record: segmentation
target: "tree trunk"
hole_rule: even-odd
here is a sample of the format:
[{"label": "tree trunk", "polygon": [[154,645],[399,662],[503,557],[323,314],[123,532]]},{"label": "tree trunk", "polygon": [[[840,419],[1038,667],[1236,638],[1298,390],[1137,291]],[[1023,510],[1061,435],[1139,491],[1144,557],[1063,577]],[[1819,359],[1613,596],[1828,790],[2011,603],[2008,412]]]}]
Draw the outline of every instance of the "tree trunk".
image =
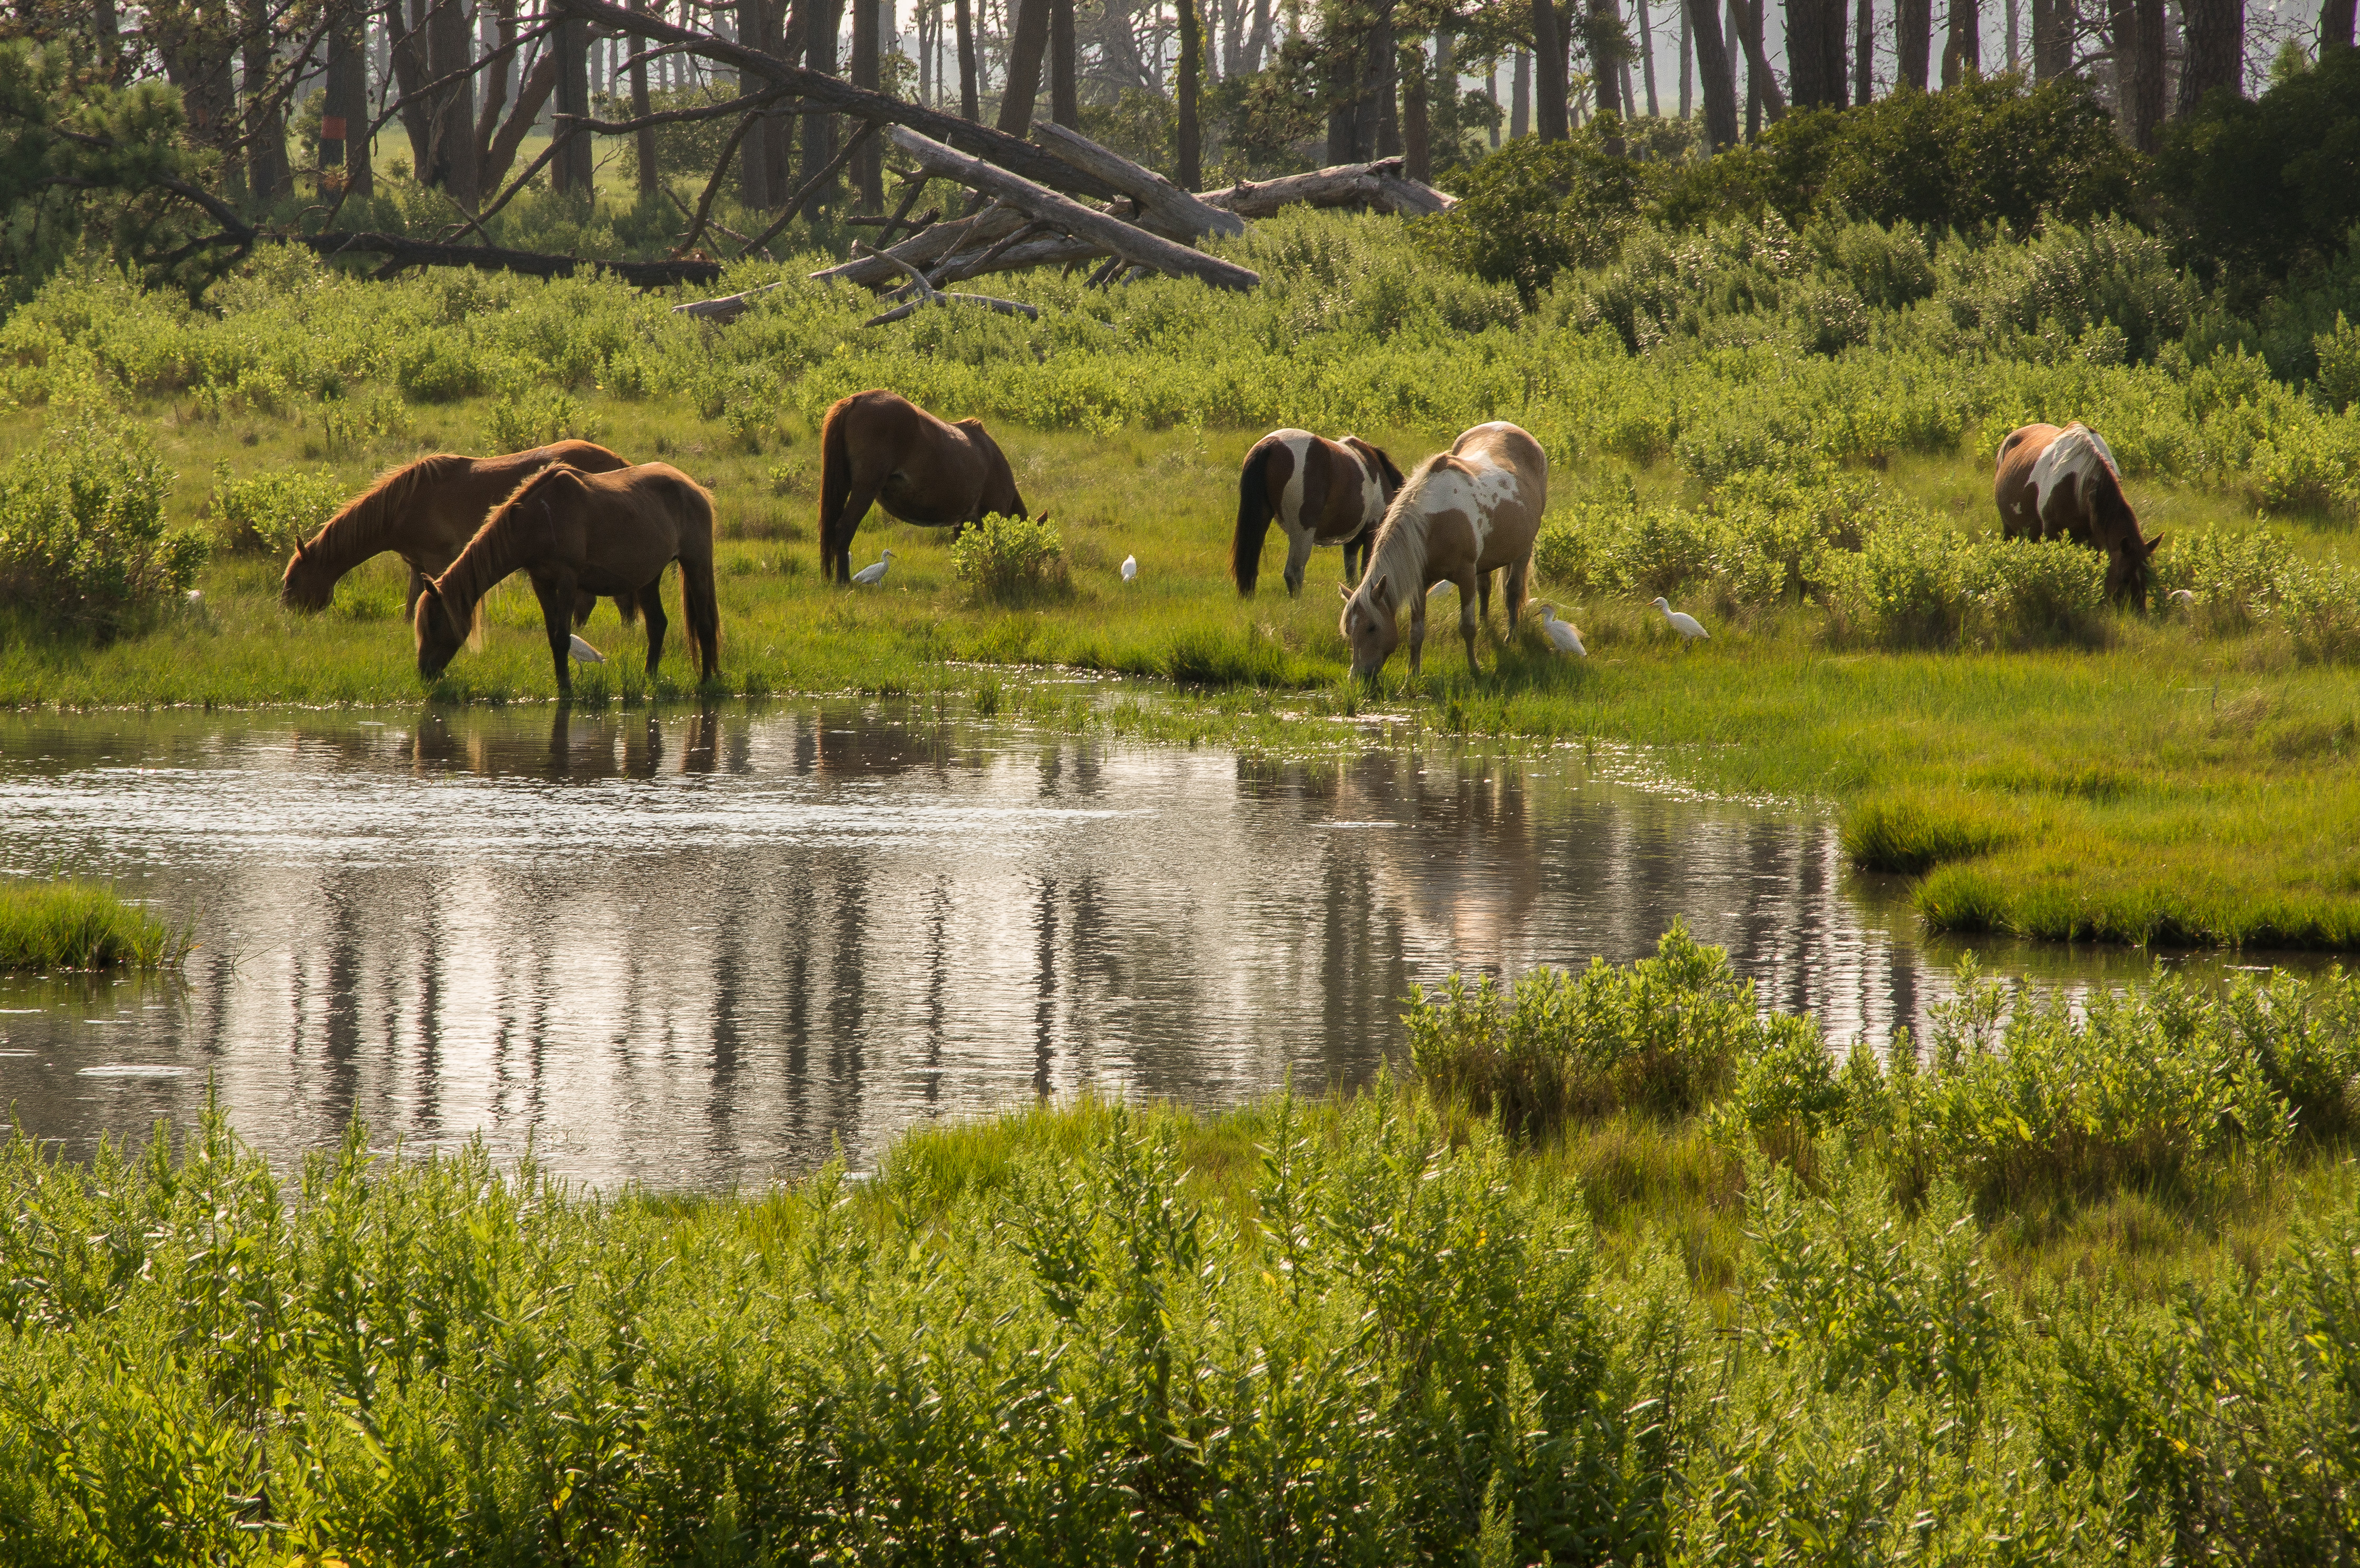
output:
[{"label": "tree trunk", "polygon": [[410,143],[413,174],[422,180],[432,167],[432,123],[428,106],[419,93],[427,80],[426,0],[408,0],[406,16],[402,0],[389,0],[385,12],[388,41],[388,62],[395,82],[393,96],[401,102],[398,115]]},{"label": "tree trunk", "polygon": [[[661,176],[656,133],[653,126],[645,126],[635,133],[634,155],[637,165],[637,187],[639,198],[643,204],[652,201],[659,194]],[[646,62],[634,60],[628,72],[632,116],[636,119],[644,118],[651,112]],[[650,0],[631,0],[632,10],[644,12]]]},{"label": "tree trunk", "polygon": [[2220,87],[2238,94],[2242,84],[2245,22],[2244,0],[2186,0],[2186,54],[2180,80],[2176,113],[2183,118],[2195,111],[2205,93]]},{"label": "tree trunk", "polygon": [[1176,180],[1183,191],[1193,191],[1202,184],[1200,135],[1198,115],[1203,50],[1203,37],[1196,0],[1175,0],[1180,55],[1176,73]]},{"label": "tree trunk", "polygon": [[1601,115],[1612,114],[1614,119],[1602,121],[1602,148],[1612,156],[1622,157],[1625,152],[1621,122],[1628,117],[1627,74],[1618,0],[1590,0],[1586,28],[1596,108]]},{"label": "tree trunk", "polygon": [[1950,0],[1949,27],[1941,62],[1941,86],[1947,90],[1980,73],[1979,49],[1980,38],[1980,0]]},{"label": "tree trunk", "polygon": [[2355,42],[2355,14],[2360,12],[2360,5],[2354,0],[2323,0],[2319,28],[2319,49],[2322,55],[2333,49],[2352,49]]},{"label": "tree trunk", "polygon": [[2011,73],[2021,70],[2019,38],[2021,17],[2021,0],[2005,0],[2005,51],[2006,68]]},{"label": "tree trunk", "polygon": [[[1398,49],[1391,5],[1387,3],[1369,33],[1363,57],[1362,128],[1376,158],[1399,157],[1403,151],[1399,106],[1400,80]],[[1373,126],[1365,117],[1373,107]]]},{"label": "tree trunk", "polygon": [[[1738,15],[1747,67],[1749,100],[1749,136],[1758,134],[1757,113],[1765,109],[1771,124],[1783,119],[1787,103],[1767,60],[1763,37],[1765,0],[1732,0],[1732,5]],[[1754,101],[1759,99],[1758,110]]]},{"label": "tree trunk", "polygon": [[1049,0],[1011,0],[1016,6],[1007,77],[997,123],[1002,132],[1023,138],[1029,132],[1046,49]]},{"label": "tree trunk", "polygon": [[1404,173],[1422,182],[1430,182],[1432,176],[1431,133],[1427,83],[1427,65],[1423,49],[1413,45],[1400,63],[1403,71],[1402,109]]},{"label": "tree trunk", "polygon": [[1732,147],[1737,139],[1738,128],[1733,67],[1721,31],[1718,0],[1684,0],[1693,49],[1708,140],[1715,150]]},{"label": "tree trunk", "polygon": [[1679,11],[1678,48],[1679,51],[1678,116],[1682,121],[1688,120],[1693,111],[1693,53],[1690,10],[1685,0],[1675,0]]},{"label": "tree trunk", "polygon": [[[588,117],[591,114],[588,70],[588,24],[575,18],[562,22],[551,42],[556,52],[557,71],[555,111],[558,114]],[[556,191],[590,194],[595,141],[586,133],[569,136],[552,163],[552,186]],[[563,130],[562,125],[552,124],[552,133]]]},{"label": "tree trunk", "polygon": [[1530,0],[1534,38],[1536,134],[1542,141],[1565,141],[1569,135],[1569,110],[1568,88],[1568,41],[1560,32],[1560,21],[1550,0]]},{"label": "tree trunk", "polygon": [[[832,77],[837,73],[836,47],[844,0],[807,0],[808,22],[805,47],[806,68]],[[835,158],[838,128],[836,116],[817,113],[803,115],[803,167],[807,177],[825,169]],[[825,187],[814,190],[805,200],[801,212],[807,221],[815,220],[823,205],[833,198],[833,191]]]},{"label": "tree trunk", "polygon": [[1792,101],[1797,108],[1841,105],[1841,76],[1830,82],[1825,74],[1822,38],[1830,8],[1825,0],[1786,0],[1786,49]]},{"label": "tree trunk", "polygon": [[[466,73],[475,61],[469,18],[458,0],[436,0],[426,18],[427,70],[429,81],[456,76],[431,94],[428,105],[430,164],[420,171],[422,182],[439,187],[472,215],[479,203],[478,169],[475,141],[473,77]],[[574,23],[575,52],[586,43],[585,24]],[[586,92],[578,113],[587,113]]]},{"label": "tree trunk", "polygon": [[[1761,75],[1752,58],[1748,54],[1746,74],[1745,136],[1749,144],[1758,139],[1762,127],[1762,106]],[[1728,8],[1730,29],[1739,38],[1742,54],[1747,28],[1747,18],[1742,0],[1730,0]]]},{"label": "tree trunk", "polygon": [[[759,123],[739,142],[739,201],[748,212],[766,209],[770,187],[768,161],[769,149]],[[769,16],[771,6],[763,0],[736,0],[738,41],[751,48],[768,49],[771,35]],[[740,93],[760,91],[762,84],[741,72]]]},{"label": "tree trunk", "polygon": [[518,30],[517,0],[488,0],[477,11],[479,24],[489,8],[494,37],[486,42],[487,55],[477,74],[482,82],[481,96],[476,108],[475,135],[479,171],[479,185],[498,183],[497,176],[486,181],[483,178],[490,149],[503,118],[513,74],[514,58],[511,49]]},{"label": "tree trunk", "polygon": [[1511,139],[1523,139],[1531,133],[1532,74],[1530,51],[1516,49],[1513,55],[1510,133]]},{"label": "tree trunk", "polygon": [[1898,83],[1924,91],[1928,87],[1932,17],[1931,0],[1896,0],[1896,28]]},{"label": "tree trunk", "polygon": [[1362,161],[1363,153],[1357,141],[1359,121],[1357,102],[1360,86],[1360,42],[1349,21],[1338,10],[1327,16],[1328,35],[1324,41],[1328,56],[1327,65],[1328,108],[1326,147],[1328,165]]},{"label": "tree trunk", "polygon": [[1652,38],[1652,20],[1647,0],[1637,0],[1637,13],[1639,23],[1640,51],[1647,114],[1650,118],[1659,118],[1661,114],[1655,54]]},{"label": "tree trunk", "polygon": [[955,27],[959,71],[962,117],[973,122],[980,121],[977,49],[971,12],[971,0],[955,0]]},{"label": "tree trunk", "polygon": [[[339,3],[328,37],[328,55],[321,155],[322,167],[341,166],[344,184],[354,194],[365,197],[374,194],[370,141],[367,133],[370,115],[366,85],[365,17],[355,5]],[[325,133],[335,123],[340,134],[333,139]]]},{"label": "tree trunk", "polygon": [[245,0],[242,43],[244,89],[246,101],[244,134],[250,138],[248,156],[252,195],[259,203],[274,202],[289,193],[292,185],[287,150],[283,99],[274,92],[271,11],[262,0]]},{"label": "tree trunk", "polygon": [[2118,115],[2123,136],[2140,151],[2153,151],[2162,113],[2162,0],[2113,0],[2110,8]]},{"label": "tree trunk", "polygon": [[1270,0],[1253,0],[1251,27],[1248,34],[1243,69],[1249,73],[1258,73],[1262,69],[1271,43],[1273,18]]},{"label": "tree trunk", "polygon": [[1874,100],[1874,25],[1873,0],[1858,0],[1853,46],[1853,104],[1864,107]]},{"label": "tree trunk", "polygon": [[[877,0],[850,0],[853,9],[850,79],[854,85],[875,93],[880,85],[880,21]],[[866,139],[852,156],[851,171],[858,204],[871,213],[883,209],[881,158],[874,137]]]},{"label": "tree trunk", "polygon": [[1078,129],[1078,106],[1076,30],[1072,0],[1050,0],[1052,122],[1069,129]]}]

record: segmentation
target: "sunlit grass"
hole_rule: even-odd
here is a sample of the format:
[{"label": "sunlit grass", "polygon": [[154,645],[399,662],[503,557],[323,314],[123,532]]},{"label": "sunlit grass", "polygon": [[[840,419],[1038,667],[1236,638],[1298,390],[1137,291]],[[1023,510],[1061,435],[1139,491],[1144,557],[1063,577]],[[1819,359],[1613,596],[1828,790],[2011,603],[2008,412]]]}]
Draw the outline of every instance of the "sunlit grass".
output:
[{"label": "sunlit grass", "polygon": [[110,888],[87,882],[0,883],[0,972],[155,968],[177,962],[190,948],[190,935],[123,899]]}]

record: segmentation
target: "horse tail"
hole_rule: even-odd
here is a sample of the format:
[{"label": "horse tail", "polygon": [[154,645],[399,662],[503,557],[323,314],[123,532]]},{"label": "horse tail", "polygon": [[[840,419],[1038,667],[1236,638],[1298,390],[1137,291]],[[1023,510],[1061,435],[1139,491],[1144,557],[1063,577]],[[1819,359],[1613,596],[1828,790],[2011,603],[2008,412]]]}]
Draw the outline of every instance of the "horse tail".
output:
[{"label": "horse tail", "polygon": [[702,681],[714,680],[718,674],[718,617],[713,549],[715,520],[711,496],[700,486],[685,482],[683,487],[693,527],[683,532],[695,534],[703,548],[680,555],[683,620]]},{"label": "horse tail", "polygon": [[1245,461],[1239,482],[1239,506],[1232,549],[1231,573],[1241,597],[1253,595],[1258,579],[1260,555],[1274,513],[1267,487],[1267,466],[1273,446],[1268,442],[1258,444]]},{"label": "horse tail", "polygon": [[818,529],[824,578],[828,574],[836,551],[838,517],[849,501],[852,481],[847,438],[843,429],[843,419],[849,398],[828,409],[822,433],[822,469]]}]

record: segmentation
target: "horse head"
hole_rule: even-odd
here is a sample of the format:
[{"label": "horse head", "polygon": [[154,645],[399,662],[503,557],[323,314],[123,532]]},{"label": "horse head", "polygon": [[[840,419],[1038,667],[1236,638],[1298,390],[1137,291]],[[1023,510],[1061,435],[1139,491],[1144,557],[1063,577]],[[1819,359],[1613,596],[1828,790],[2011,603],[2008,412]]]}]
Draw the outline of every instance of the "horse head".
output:
[{"label": "horse head", "polygon": [[468,632],[437,583],[429,580],[423,586],[414,612],[413,626],[418,656],[418,670],[422,679],[432,680],[439,676],[464,641]]},{"label": "horse head", "polygon": [[2135,531],[2128,539],[2122,540],[2110,551],[2104,588],[2109,598],[2118,603],[2131,603],[2143,612],[2147,607],[2153,556],[2165,540],[2161,533],[2150,540],[2141,540]]},{"label": "horse head", "polygon": [[1356,589],[1339,583],[1339,593],[1345,603],[1338,627],[1351,652],[1351,673],[1355,679],[1373,681],[1399,644],[1400,635],[1397,615],[1385,576],[1372,573]]},{"label": "horse head", "polygon": [[324,609],[332,598],[336,577],[309,554],[307,543],[299,541],[283,572],[279,593],[282,604],[290,609],[310,612]]}]

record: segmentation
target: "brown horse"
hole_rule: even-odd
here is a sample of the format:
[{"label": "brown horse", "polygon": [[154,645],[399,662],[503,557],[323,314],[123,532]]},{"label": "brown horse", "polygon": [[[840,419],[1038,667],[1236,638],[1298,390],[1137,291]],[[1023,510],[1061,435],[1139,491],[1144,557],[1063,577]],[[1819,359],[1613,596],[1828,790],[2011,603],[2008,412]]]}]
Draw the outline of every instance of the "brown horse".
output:
[{"label": "brown horse", "polygon": [[649,677],[657,674],[666,625],[659,590],[663,567],[678,560],[688,636],[706,682],[717,674],[718,617],[713,568],[714,514],[710,495],[686,475],[664,463],[651,463],[594,474],[558,463],[527,478],[496,508],[447,570],[422,591],[414,614],[420,674],[429,680],[441,673],[465,637],[484,594],[519,569],[527,572],[541,605],[561,697],[571,696],[569,614],[578,593],[634,599],[646,620]]},{"label": "brown horse", "polygon": [[1398,609],[1405,602],[1412,613],[1411,672],[1420,670],[1427,589],[1446,580],[1458,588],[1460,628],[1471,672],[1476,669],[1477,585],[1482,576],[1504,567],[1507,617],[1512,627],[1524,604],[1532,550],[1546,504],[1547,462],[1542,448],[1526,431],[1508,422],[1491,422],[1463,432],[1450,450],[1421,463],[1396,495],[1378,531],[1370,564],[1357,590],[1345,589],[1340,630],[1350,649],[1354,677],[1373,680],[1399,643]]},{"label": "brown horse", "polygon": [[819,534],[824,578],[850,582],[849,547],[857,528],[874,503],[902,522],[957,529],[988,515],[1029,516],[1005,457],[977,419],[947,423],[889,390],[872,389],[843,397],[827,411],[823,427]]},{"label": "brown horse", "polygon": [[[524,477],[561,462],[583,472],[607,472],[628,466],[625,458],[586,441],[568,440],[524,452],[485,459],[436,453],[383,474],[369,489],[349,502],[291,555],[282,578],[280,599],[288,608],[312,613],[327,607],[339,579],[382,550],[398,551],[410,567],[403,615],[410,617],[424,584],[448,569],[480,528],[487,512],[510,495]],[[585,597],[575,606],[575,624],[586,620],[595,598]],[[636,615],[636,607],[628,600],[617,601],[626,621]]]},{"label": "brown horse", "polygon": [[1994,491],[2005,539],[2068,539],[2107,556],[2106,593],[2114,600],[2147,607],[2150,559],[2164,539],[2145,539],[2122,488],[2118,469],[2102,437],[2078,422],[2063,428],[2033,423],[2011,432],[2000,448]]},{"label": "brown horse", "polygon": [[1352,435],[1334,442],[1301,430],[1286,429],[1268,433],[1250,451],[1241,468],[1231,571],[1240,596],[1251,596],[1258,580],[1261,551],[1271,522],[1275,518],[1290,541],[1284,577],[1290,596],[1298,594],[1314,548],[1342,544],[1346,582],[1358,583],[1354,558],[1364,570],[1376,528],[1405,479],[1386,452]]}]

